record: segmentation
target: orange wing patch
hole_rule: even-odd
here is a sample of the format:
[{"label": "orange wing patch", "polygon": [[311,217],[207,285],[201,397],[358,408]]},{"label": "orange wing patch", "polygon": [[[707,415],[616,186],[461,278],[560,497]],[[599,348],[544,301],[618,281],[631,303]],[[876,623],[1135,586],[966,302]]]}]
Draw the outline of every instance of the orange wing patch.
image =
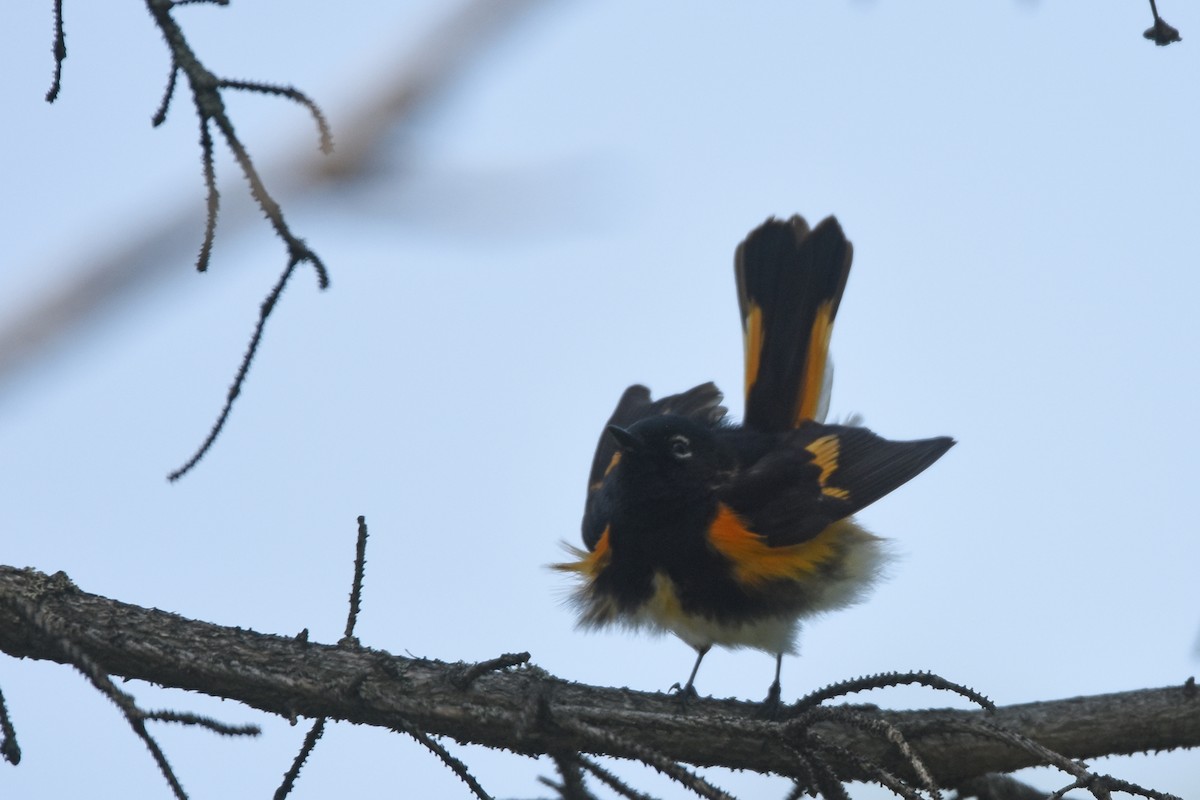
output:
[{"label": "orange wing patch", "polygon": [[607,477],[617,465],[620,461],[622,453],[619,450],[614,453],[610,462],[604,472],[604,477]]},{"label": "orange wing patch", "polygon": [[820,468],[821,472],[818,478],[822,493],[827,496],[843,500],[850,500],[850,493],[845,489],[829,485],[828,481],[832,474],[838,467],[838,461],[840,453],[840,442],[837,435],[831,434],[815,439],[804,448],[813,455],[815,464]]},{"label": "orange wing patch", "polygon": [[595,491],[600,489],[603,485],[604,481],[617,465],[621,458],[621,453],[618,449],[613,455],[600,480],[595,482],[589,486],[589,491]]},{"label": "orange wing patch", "polygon": [[749,530],[735,512],[725,504],[719,504],[717,515],[710,528],[709,537],[712,546],[732,562],[737,582],[754,585],[777,579],[794,579],[813,573],[823,564],[836,557],[835,543],[840,531],[840,522],[832,524],[811,540],[798,544],[780,547],[769,547],[764,537]]},{"label": "orange wing patch", "polygon": [[757,379],[763,343],[762,314],[762,308],[755,304],[751,303],[745,319],[744,341],[745,351],[745,395],[748,399],[752,388]]},{"label": "orange wing patch", "polygon": [[815,419],[820,404],[832,330],[833,314],[833,300],[824,300],[817,308],[809,338],[803,379],[800,388],[795,420],[795,426],[806,420]]}]

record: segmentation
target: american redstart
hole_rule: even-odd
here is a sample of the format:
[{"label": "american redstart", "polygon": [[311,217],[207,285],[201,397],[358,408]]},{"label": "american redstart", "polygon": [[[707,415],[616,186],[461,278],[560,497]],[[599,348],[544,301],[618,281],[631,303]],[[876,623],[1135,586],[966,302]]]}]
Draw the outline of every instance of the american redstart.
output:
[{"label": "american redstart", "polygon": [[646,387],[634,384],[625,391],[599,440],[590,475],[581,535],[587,551],[570,548],[578,560],[554,566],[576,574],[580,581],[572,596],[582,628],[617,626],[674,633],[699,653],[682,692],[690,697],[701,661],[712,645],[756,648],[776,655],[775,677],[766,701],[779,703],[782,656],[794,652],[800,619],[858,602],[879,576],[887,555],[882,540],[860,527],[851,516],[925,470],[955,443],[949,436],[906,442],[888,441],[861,427],[824,423],[832,370],[828,360],[829,338],[852,261],[852,248],[833,216],[812,229],[796,215],[786,222],[772,218],[750,233],[736,250],[735,269],[745,348],[745,418],[740,426],[726,420],[720,392],[712,382],[654,401]]}]

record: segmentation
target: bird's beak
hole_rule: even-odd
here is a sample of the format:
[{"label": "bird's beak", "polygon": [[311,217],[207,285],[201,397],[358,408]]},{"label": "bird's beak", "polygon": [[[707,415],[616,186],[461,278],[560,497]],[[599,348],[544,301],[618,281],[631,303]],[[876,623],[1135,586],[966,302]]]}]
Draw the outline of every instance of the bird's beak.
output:
[{"label": "bird's beak", "polygon": [[623,452],[635,452],[645,447],[645,443],[641,438],[624,428],[614,425],[609,425],[605,431],[616,440],[619,450]]}]

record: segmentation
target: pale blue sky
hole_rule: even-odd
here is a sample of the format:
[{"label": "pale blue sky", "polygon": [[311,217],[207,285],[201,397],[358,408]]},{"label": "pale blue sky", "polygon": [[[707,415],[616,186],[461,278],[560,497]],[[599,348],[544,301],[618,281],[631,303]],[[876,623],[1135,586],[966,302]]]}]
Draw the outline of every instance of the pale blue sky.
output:
[{"label": "pale blue sky", "polygon": [[[288,204],[287,217],[329,265],[333,287],[322,295],[302,272],[286,292],[224,437],[195,473],[173,486],[163,477],[190,454],[213,419],[284,253],[264,224],[221,227],[210,274],[191,272],[204,210],[194,112],[182,94],[163,129],[149,127],[166,77],[166,52],[141,4],[66,4],[69,56],[59,103],[42,102],[50,77],[50,3],[17,4],[0,31],[5,209],[0,240],[0,327],[84,263],[182,208],[193,208],[195,231],[167,256],[176,274],[0,385],[0,563],[66,571],[85,590],[220,623],[334,642],[342,631],[358,513],[372,526],[361,638],[372,646],[454,661],[528,649],[537,664],[564,679],[658,691],[687,676],[693,653],[677,640],[575,632],[561,577],[543,568],[575,540],[594,440],[622,388],[637,380],[664,394],[715,379],[740,415],[741,346],[731,268],[734,245],[768,215],[838,216],[856,248],[855,264],[834,337],[833,416],[858,413],[890,438],[953,434],[960,444],[936,466],[859,517],[903,555],[869,603],[813,622],[782,673],[785,699],[840,678],[890,669],[928,669],[978,688],[1002,704],[1181,683],[1193,671],[1200,614],[1194,501],[1200,446],[1196,425],[1200,224],[1199,9],[1179,0],[1159,3],[1186,40],[1163,50],[1143,40],[1148,4],[1067,2],[565,3],[540,9],[487,55],[361,187]],[[177,12],[209,67],[226,76],[292,83],[313,95],[338,126],[443,11],[442,4],[241,3]],[[25,753],[19,768],[0,764],[0,794],[16,797],[168,797],[167,786],[116,710],[67,667],[0,658],[0,680]],[[155,729],[192,797],[268,796],[305,732],[238,705],[130,683],[139,700],[265,726],[259,741],[228,741],[200,731]],[[456,778],[417,746],[381,731],[332,726],[292,796],[466,796]],[[281,100],[237,97],[229,105],[252,150],[266,165],[316,141],[306,114]],[[759,699],[771,679],[772,658],[747,651],[712,653],[698,679],[700,692]],[[1200,792],[1194,753],[1095,762],[1099,769],[1186,797]],[[549,765],[471,748],[454,748],[496,796],[535,796]],[[781,797],[783,785],[713,772],[712,780],[736,793]],[[945,695],[901,690],[865,698],[896,707],[950,704]],[[646,790],[677,796],[660,778],[629,770]]]}]

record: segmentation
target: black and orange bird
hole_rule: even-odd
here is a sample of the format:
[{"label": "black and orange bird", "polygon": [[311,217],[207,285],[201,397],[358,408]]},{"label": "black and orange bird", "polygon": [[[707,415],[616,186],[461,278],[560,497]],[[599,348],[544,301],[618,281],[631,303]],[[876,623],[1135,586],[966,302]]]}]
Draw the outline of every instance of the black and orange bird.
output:
[{"label": "black and orange bird", "polygon": [[623,393],[600,439],[590,474],[581,534],[587,550],[570,548],[576,560],[555,566],[579,579],[572,596],[583,628],[615,626],[673,633],[697,651],[696,662],[681,692],[690,697],[701,661],[712,646],[757,648],[776,656],[776,671],[766,702],[779,704],[782,656],[794,652],[800,620],[858,602],[876,581],[887,558],[885,542],[856,523],[851,516],[922,472],[954,445],[949,437],[900,442],[887,440],[862,427],[824,423],[832,370],[828,357],[831,331],[852,262],[852,246],[832,216],[812,229],[797,215],[786,222],[772,218],[750,233],[736,250],[735,269],[745,349],[745,415],[742,425],[728,423],[721,393],[712,382],[654,401],[646,387],[634,384]]}]

